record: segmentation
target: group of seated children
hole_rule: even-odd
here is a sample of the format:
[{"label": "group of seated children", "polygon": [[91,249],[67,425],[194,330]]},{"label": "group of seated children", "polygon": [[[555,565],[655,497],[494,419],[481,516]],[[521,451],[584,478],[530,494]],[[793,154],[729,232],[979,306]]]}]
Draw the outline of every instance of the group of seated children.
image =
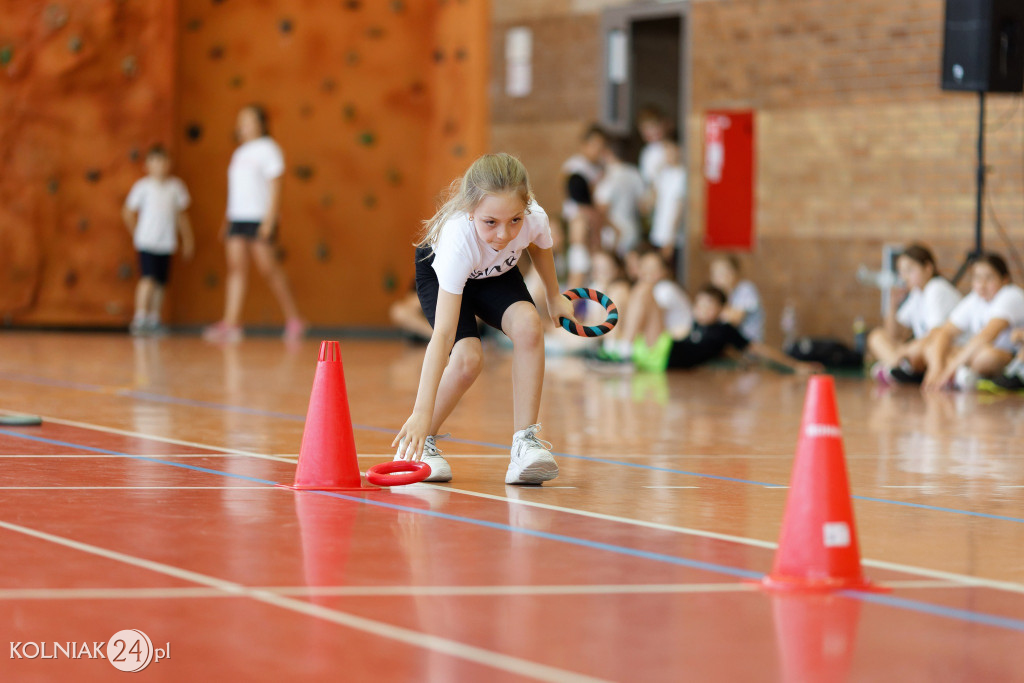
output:
[{"label": "group of seated children", "polygon": [[[749,281],[740,279],[738,259],[727,256],[718,257],[710,264],[711,281],[696,291],[692,305],[686,293],[673,279],[664,254],[657,250],[650,250],[639,256],[635,282],[631,287],[622,280],[608,282],[607,275],[597,279],[605,267],[595,268],[594,287],[605,286],[610,297],[619,302],[621,325],[606,336],[599,357],[612,361],[630,361],[639,370],[651,372],[691,368],[734,354],[774,364],[804,374],[822,370],[820,365],[795,361],[779,351],[763,344],[764,313],[757,287]],[[614,256],[605,254],[595,261],[595,266]]]},{"label": "group of seated children", "polygon": [[905,300],[897,307],[897,299],[903,292],[895,291],[884,326],[873,331],[868,338],[868,350],[877,360],[871,374],[881,383],[919,383],[925,391],[981,389],[995,391],[1024,389],[1024,351],[1016,352],[1024,342],[1024,290],[1013,283],[1005,260],[996,253],[983,253],[974,258],[971,267],[971,292],[964,296],[939,274],[934,256],[928,248],[916,244],[907,247],[897,259],[897,272],[908,290]]}]

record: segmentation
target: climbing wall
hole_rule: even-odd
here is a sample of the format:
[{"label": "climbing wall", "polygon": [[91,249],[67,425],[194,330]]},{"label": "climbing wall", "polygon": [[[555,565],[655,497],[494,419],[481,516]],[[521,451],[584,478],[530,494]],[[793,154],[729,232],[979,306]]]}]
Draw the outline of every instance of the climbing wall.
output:
[{"label": "climbing wall", "polygon": [[[378,326],[386,322],[388,304],[406,291],[413,272],[413,242],[422,220],[430,216],[435,195],[481,151],[486,143],[486,42],[490,10],[482,0],[336,0],[329,2],[270,0],[251,2],[182,1],[177,168],[194,196],[192,215],[197,235],[197,259],[176,269],[171,301],[173,321],[189,324],[215,320],[223,310],[224,252],[218,237],[225,208],[227,167],[235,144],[232,135],[236,114],[246,103],[261,102],[269,111],[272,135],[284,149],[287,168],[283,186],[279,252],[304,316],[317,325]],[[249,325],[277,325],[282,316],[267,287],[253,276],[244,314]]]},{"label": "climbing wall", "polygon": [[70,0],[50,3],[0,0],[0,315],[6,324],[35,325],[109,325],[123,323],[131,314],[135,264],[129,235],[120,220],[120,207],[131,184],[140,173],[143,150],[155,142],[168,143],[174,131],[173,98],[177,22],[175,1]]},{"label": "climbing wall", "polygon": [[[233,130],[237,110],[251,102],[265,103],[286,160],[278,250],[304,316],[319,326],[379,326],[385,324],[387,305],[405,291],[413,272],[412,242],[440,191],[486,147],[489,3],[483,0],[70,0],[52,3],[0,0],[0,307],[0,315],[11,325],[120,325],[129,321],[137,269],[128,233],[121,224],[119,209],[133,181],[144,173],[141,155],[156,141],[169,146],[175,169],[191,191],[198,253],[192,263],[173,263],[167,313],[173,324],[200,324],[215,320],[223,313],[224,253],[219,237],[226,198],[226,170],[234,147]],[[247,325],[280,325],[281,313],[263,282],[254,275],[244,314]]]}]

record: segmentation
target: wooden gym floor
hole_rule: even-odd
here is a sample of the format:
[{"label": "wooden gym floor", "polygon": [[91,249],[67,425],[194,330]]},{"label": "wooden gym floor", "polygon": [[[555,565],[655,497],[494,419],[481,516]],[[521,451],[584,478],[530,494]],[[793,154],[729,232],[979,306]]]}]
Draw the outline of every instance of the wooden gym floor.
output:
[{"label": "wooden gym floor", "polygon": [[[11,333],[0,334],[0,410],[44,415],[41,427],[0,427],[0,639],[24,643],[105,643],[117,630],[138,628],[171,654],[142,672],[149,680],[545,681],[1024,681],[1024,396],[922,395],[912,388],[881,391],[864,379],[837,379],[838,399],[866,575],[894,589],[888,594],[845,593],[823,597],[770,596],[750,583],[770,569],[785,501],[806,381],[761,371],[715,369],[661,376],[599,373],[576,358],[549,358],[541,436],[553,442],[563,474],[542,488],[503,485],[512,425],[508,351],[488,347],[489,366],[447,426],[453,438],[440,442],[454,469],[454,482],[361,493],[295,493],[272,484],[292,481],[319,343],[287,348],[277,340],[255,338],[225,349],[186,337],[139,341],[116,335]],[[361,468],[389,458],[389,444],[413,404],[423,350],[394,341],[341,341]],[[0,660],[2,680],[104,680],[117,673],[108,662],[85,658],[18,658],[13,647]]]}]

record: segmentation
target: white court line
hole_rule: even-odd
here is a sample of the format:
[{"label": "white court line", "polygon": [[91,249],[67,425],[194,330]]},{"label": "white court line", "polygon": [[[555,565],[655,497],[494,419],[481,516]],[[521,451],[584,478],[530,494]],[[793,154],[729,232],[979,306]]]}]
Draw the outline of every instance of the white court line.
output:
[{"label": "white court line", "polygon": [[698,489],[702,487],[697,486],[644,486],[641,488],[650,489]]},{"label": "white court line", "polygon": [[[702,584],[622,584],[600,585],[412,586],[252,586],[250,590],[270,592],[281,595],[315,597],[448,597],[471,596],[538,596],[684,594],[698,594],[759,591],[760,587],[754,583],[706,583]],[[0,600],[184,599],[193,598],[234,598],[239,597],[218,588],[204,587],[146,587],[142,588],[54,588],[0,589]],[[882,587],[906,589],[964,588],[960,583],[944,581],[895,581],[882,583]]]},{"label": "white court line", "polygon": [[[591,518],[724,541],[768,549],[777,549],[778,543],[685,527],[675,526],[576,509],[500,496],[433,484],[419,483],[411,486],[433,488],[439,490],[484,498],[582,516]],[[878,560],[862,558],[862,564],[876,568],[902,572],[945,581],[950,581],[973,587],[983,587],[1024,594],[1024,584],[978,577]]]},{"label": "white court line", "polygon": [[240,584],[158,562],[133,556],[0,520],[0,527],[63,546],[218,590],[231,596],[249,598],[260,602],[296,612],[409,645],[434,651],[496,669],[553,683],[594,683],[602,680],[567,670],[546,665],[422,632],[396,626],[256,588],[247,587]]},{"label": "white court line", "polygon": [[[126,436],[159,441],[172,444],[204,449],[212,449],[224,454],[241,455],[270,460],[294,463],[294,460],[272,455],[267,455],[223,447],[218,447],[165,437],[151,435],[108,427],[41,415],[44,423],[48,422]],[[10,414],[14,411],[0,410],[2,412]],[[151,456],[147,455],[143,457],[160,457],[156,455]]]},{"label": "white court line", "polygon": [[227,486],[0,486],[0,490],[262,490],[266,491],[273,489],[267,485],[259,486],[232,486]]},{"label": "white court line", "polygon": [[[719,540],[768,549],[777,549],[777,543],[744,537],[615,516],[531,501],[522,500],[450,487],[421,483],[412,486],[421,486],[446,491],[540,508],[619,523]],[[983,587],[1015,593],[1024,594],[1024,584],[984,578],[866,558],[862,558],[862,565],[917,575],[934,579],[950,581],[973,587]],[[280,458],[239,450],[136,433],[44,416],[44,420],[85,428],[200,448],[217,450],[238,455],[294,462]],[[770,486],[764,488],[789,488],[782,486]]]}]

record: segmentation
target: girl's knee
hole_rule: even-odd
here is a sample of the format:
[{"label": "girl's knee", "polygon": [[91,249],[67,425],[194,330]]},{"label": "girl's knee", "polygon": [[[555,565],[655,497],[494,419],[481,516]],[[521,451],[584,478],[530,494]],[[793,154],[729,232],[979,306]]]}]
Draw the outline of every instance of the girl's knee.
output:
[{"label": "girl's knee", "polygon": [[451,355],[449,362],[462,381],[472,382],[481,373],[483,365],[483,354],[479,341],[471,340],[466,340],[463,342],[457,343]]},{"label": "girl's knee", "polygon": [[530,306],[522,309],[513,316],[507,332],[515,347],[526,348],[531,348],[543,345],[543,327],[539,315],[534,307]]}]

